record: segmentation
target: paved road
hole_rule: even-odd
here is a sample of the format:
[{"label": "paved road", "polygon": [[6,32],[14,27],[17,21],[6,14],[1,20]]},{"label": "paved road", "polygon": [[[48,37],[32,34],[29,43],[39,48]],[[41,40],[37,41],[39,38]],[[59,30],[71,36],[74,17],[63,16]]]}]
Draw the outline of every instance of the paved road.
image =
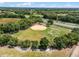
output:
[{"label": "paved road", "polygon": [[76,46],[73,51],[71,55],[71,57],[79,57],[79,46]]},{"label": "paved road", "polygon": [[57,25],[70,28],[79,28],[79,24],[71,23],[59,21],[54,21],[54,24]]}]

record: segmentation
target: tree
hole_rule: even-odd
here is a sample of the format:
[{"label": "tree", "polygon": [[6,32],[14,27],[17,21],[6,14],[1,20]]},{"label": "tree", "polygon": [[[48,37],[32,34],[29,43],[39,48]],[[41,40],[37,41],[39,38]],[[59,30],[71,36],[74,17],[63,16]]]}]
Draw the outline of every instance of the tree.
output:
[{"label": "tree", "polygon": [[43,38],[41,38],[39,48],[44,50],[48,48],[47,47],[49,46],[49,40],[45,37]]},{"label": "tree", "polygon": [[71,32],[70,35],[69,33],[67,37],[69,38],[69,42],[70,44],[68,45],[72,46],[78,43],[79,39],[79,34],[75,32]]},{"label": "tree", "polygon": [[79,28],[76,28],[72,29],[72,32],[78,33],[79,35]]},{"label": "tree", "polygon": [[35,49],[37,49],[39,45],[39,42],[37,41],[32,41],[32,47],[30,48]]},{"label": "tree", "polygon": [[17,22],[18,23],[20,27],[20,31],[21,30],[28,28],[30,25],[28,19],[22,19]]},{"label": "tree", "polygon": [[17,46],[18,40],[17,39],[12,37],[8,42],[7,45],[8,43],[9,47],[12,47]]},{"label": "tree", "polygon": [[6,34],[2,35],[0,37],[0,45],[2,46],[7,45],[7,43],[12,37],[10,35]]},{"label": "tree", "polygon": [[23,41],[21,41],[20,44],[21,48],[29,48],[31,45],[31,41],[27,40]]},{"label": "tree", "polygon": [[66,47],[65,41],[66,42],[62,37],[56,37],[54,40],[54,47],[58,49],[61,49]]},{"label": "tree", "polygon": [[76,21],[77,18],[70,15],[65,15],[67,16],[60,16],[59,15],[58,20],[66,22],[77,23],[77,19]]},{"label": "tree", "polygon": [[37,16],[31,15],[29,18],[31,23],[33,24],[38,22],[41,23],[43,22],[42,18]]},{"label": "tree", "polygon": [[54,41],[54,45],[53,46],[58,49],[60,49],[68,47],[72,47],[72,46],[77,44],[79,40],[79,36],[76,32],[72,32],[68,34],[60,37],[56,37],[53,41]]},{"label": "tree", "polygon": [[47,26],[54,24],[53,23],[53,19],[49,19],[47,22]]}]

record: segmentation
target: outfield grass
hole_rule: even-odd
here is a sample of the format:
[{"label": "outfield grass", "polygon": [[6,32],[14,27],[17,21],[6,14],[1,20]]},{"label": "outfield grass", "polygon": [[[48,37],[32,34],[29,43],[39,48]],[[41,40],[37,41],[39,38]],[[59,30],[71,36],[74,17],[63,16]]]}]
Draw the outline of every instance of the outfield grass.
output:
[{"label": "outfield grass", "polygon": [[30,29],[22,30],[24,31],[19,31],[19,32],[14,34],[13,36],[16,37],[21,40],[40,40],[40,38],[44,37],[43,32],[44,31],[35,31],[29,28]]},{"label": "outfield grass", "polygon": [[47,27],[49,28],[45,30],[44,33],[48,38],[50,38],[54,39],[55,37],[59,37],[63,35],[67,34],[71,32],[71,29],[66,28],[54,25],[53,25],[49,27]]},{"label": "outfield grass", "polygon": [[6,57],[10,56],[8,57],[12,56],[17,57],[17,56],[22,57],[68,57],[70,55],[71,51],[71,49],[67,49],[54,51],[47,52],[45,51],[24,51],[24,52],[16,50],[13,48],[8,48],[2,47],[4,48],[0,47],[0,56],[8,56]]},{"label": "outfield grass", "polygon": [[49,27],[45,30],[41,31],[39,31],[33,30],[29,28],[25,30],[20,31],[17,33],[13,34],[14,37],[16,37],[21,40],[28,40],[26,39],[31,40],[40,40],[40,38],[45,37],[49,38],[50,39],[54,39],[56,37],[61,36],[70,32],[71,30],[72,29],[68,29],[66,28],[53,25]]}]

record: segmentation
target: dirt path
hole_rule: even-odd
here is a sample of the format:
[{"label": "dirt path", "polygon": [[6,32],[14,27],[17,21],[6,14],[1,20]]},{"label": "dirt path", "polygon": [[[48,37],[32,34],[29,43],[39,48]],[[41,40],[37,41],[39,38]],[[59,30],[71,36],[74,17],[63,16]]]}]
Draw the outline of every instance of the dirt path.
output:
[{"label": "dirt path", "polygon": [[36,24],[32,26],[31,29],[34,30],[44,30],[48,27],[42,25]]},{"label": "dirt path", "polygon": [[71,57],[79,57],[79,46],[76,46],[72,52]]}]

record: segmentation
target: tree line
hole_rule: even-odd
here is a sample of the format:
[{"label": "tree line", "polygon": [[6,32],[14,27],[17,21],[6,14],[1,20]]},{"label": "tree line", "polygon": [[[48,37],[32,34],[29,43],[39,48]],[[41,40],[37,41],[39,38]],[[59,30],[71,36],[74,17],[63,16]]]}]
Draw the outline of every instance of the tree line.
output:
[{"label": "tree line", "polygon": [[1,13],[0,16],[0,18],[25,18],[25,16],[21,14],[14,14],[10,13],[12,14],[6,13]]},{"label": "tree line", "polygon": [[[45,37],[41,38],[41,40],[39,41],[31,41],[27,39],[28,40],[21,41],[18,39],[13,37],[9,34],[4,34],[0,35],[0,46],[9,46],[7,47],[12,48],[16,46],[20,46],[22,48],[27,48],[31,47],[32,50],[38,49],[42,50],[46,50],[47,48],[58,49],[67,48],[67,47],[71,48],[72,46],[77,44],[79,40],[79,29],[73,29],[73,31],[71,33],[64,35],[60,37],[57,37],[53,40],[51,46],[50,43],[49,39]],[[75,32],[75,30],[76,30],[76,31]]]},{"label": "tree line", "polygon": [[19,20],[13,23],[6,23],[0,24],[0,32],[1,34],[6,33],[14,33],[20,31],[18,30],[22,30],[27,28],[32,24],[26,19],[22,19],[20,20]]},{"label": "tree line", "polygon": [[15,46],[20,46],[22,48],[27,48],[31,47],[32,50],[33,48],[33,50],[38,48],[41,49],[46,49],[48,45],[49,42],[47,38],[46,37],[42,38],[41,38],[40,42],[38,41],[33,41],[27,40],[21,41],[18,39],[13,37],[9,34],[2,34],[4,35],[0,35],[0,46],[8,46],[10,48],[17,47]]},{"label": "tree line", "polygon": [[[28,19],[26,18],[22,18],[22,19],[12,23],[1,23],[0,26],[0,32],[1,34],[6,33],[14,33],[19,31],[20,30],[24,30],[28,28],[34,24],[37,23],[43,23],[45,22],[41,19],[43,18],[39,18],[41,17],[31,15]],[[47,26],[50,25],[54,24],[52,23],[54,22],[50,19],[46,22],[48,23],[45,23]]]},{"label": "tree line", "polygon": [[[53,43],[54,46],[52,47],[59,49],[70,47],[72,47],[72,46],[77,44],[79,41],[79,29],[75,28],[74,28],[71,33],[65,35],[60,37],[56,37],[54,40],[54,45]],[[75,32],[75,30],[76,30],[76,31]]]}]

